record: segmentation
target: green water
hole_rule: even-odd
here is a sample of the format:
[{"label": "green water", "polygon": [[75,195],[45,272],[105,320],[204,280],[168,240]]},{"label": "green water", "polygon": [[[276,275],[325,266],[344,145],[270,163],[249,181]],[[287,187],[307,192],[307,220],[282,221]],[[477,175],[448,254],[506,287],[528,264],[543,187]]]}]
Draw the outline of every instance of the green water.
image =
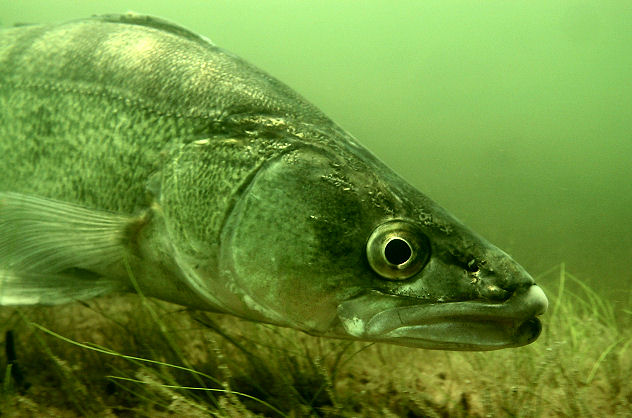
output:
[{"label": "green water", "polygon": [[626,303],[632,280],[632,8],[629,1],[331,1],[152,1],[0,0],[0,22],[5,25],[21,22],[52,22],[130,10],[166,18],[208,36],[217,44],[249,60],[296,89],[359,138],[361,142],[419,188],[495,244],[508,251],[534,275],[564,260],[569,269],[621,303]]}]

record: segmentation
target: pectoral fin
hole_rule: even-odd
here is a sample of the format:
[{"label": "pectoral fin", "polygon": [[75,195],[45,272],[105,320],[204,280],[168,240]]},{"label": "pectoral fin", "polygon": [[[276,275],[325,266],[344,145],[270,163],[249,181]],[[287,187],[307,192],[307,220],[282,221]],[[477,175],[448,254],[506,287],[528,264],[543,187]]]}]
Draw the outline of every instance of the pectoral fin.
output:
[{"label": "pectoral fin", "polygon": [[79,206],[54,200],[12,193],[0,193],[0,305],[58,304],[80,299],[85,299],[117,290],[124,290],[129,286],[125,278],[124,258],[130,255],[129,244],[130,231],[138,230],[139,219],[83,208]]},{"label": "pectoral fin", "polygon": [[119,290],[123,290],[118,280],[114,280],[104,277],[98,277],[91,279],[81,278],[73,274],[38,273],[22,271],[18,272],[2,269],[0,273],[0,305],[53,305],[67,303],[78,300],[84,300]]}]

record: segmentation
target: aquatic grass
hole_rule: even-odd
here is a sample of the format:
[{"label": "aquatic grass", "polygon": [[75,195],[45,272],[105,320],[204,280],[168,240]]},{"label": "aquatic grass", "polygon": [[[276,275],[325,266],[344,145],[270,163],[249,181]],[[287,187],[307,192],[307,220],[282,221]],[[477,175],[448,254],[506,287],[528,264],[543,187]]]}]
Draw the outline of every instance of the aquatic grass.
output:
[{"label": "aquatic grass", "polygon": [[[84,344],[65,337],[46,328],[36,323],[31,323],[31,325],[50,335],[63,341],[88,350],[92,350],[96,352],[121,358],[132,361],[136,365],[143,363],[149,363],[155,365],[186,371],[192,374],[200,376],[221,385],[220,381],[211,376],[196,370],[186,367],[151,359],[127,355],[119,353],[110,349],[92,344]],[[256,402],[258,402],[276,412],[282,416],[286,416],[281,411],[266,403],[247,394],[223,389],[203,387],[187,387],[175,384],[166,384],[154,382],[150,383],[146,381],[120,376],[108,375],[107,378],[121,381],[125,381],[145,384],[152,384],[163,388],[217,392],[222,393],[230,393],[247,398]],[[164,378],[163,373],[156,377]]]},{"label": "aquatic grass", "polygon": [[17,358],[32,386],[22,393],[15,390],[10,367],[0,356],[0,411],[22,415],[76,414],[153,416],[174,414],[192,416],[429,416],[512,416],[527,417],[556,416],[628,415],[632,409],[632,338],[630,306],[617,307],[567,270],[566,265],[558,265],[535,278],[550,298],[550,312],[543,317],[544,331],[538,342],[522,348],[487,352],[446,352],[312,337],[294,330],[252,323],[223,315],[186,311],[167,303],[131,296],[104,298],[67,307],[19,309],[20,314],[0,311],[3,328],[15,330]]},{"label": "aquatic grass", "polygon": [[[74,409],[82,415],[93,415],[101,405],[90,398],[90,391],[78,372],[80,369],[76,367],[72,367],[70,362],[55,354],[55,350],[51,348],[51,346],[39,333],[34,333],[32,338],[36,339],[45,355],[49,366],[53,365],[51,375],[57,381],[56,385],[65,392],[72,395],[67,397]],[[23,312],[18,311],[24,321]]]},{"label": "aquatic grass", "polygon": [[[191,363],[187,359],[174,341],[169,332],[167,327],[162,319],[153,308],[152,305],[145,296],[139,286],[127,257],[123,257],[124,265],[129,279],[134,289],[139,296],[144,310],[148,313],[153,322],[158,328],[162,337],[171,351],[175,356],[178,362],[186,366],[180,370],[193,371]],[[177,381],[168,373],[164,373],[163,378],[170,382],[170,386],[177,386]],[[204,382],[197,373],[191,373],[198,386],[206,387]],[[209,380],[221,385],[221,382],[207,375],[206,376]],[[217,400],[211,397],[212,402],[217,406]]]},{"label": "aquatic grass", "polygon": [[[336,403],[332,380],[336,368],[340,362],[340,355],[331,354],[344,352],[349,342],[318,339],[286,329],[264,325],[257,325],[245,322],[241,323],[239,332],[229,332],[208,314],[200,313],[194,317],[198,322],[221,337],[227,345],[224,349],[226,366],[231,370],[231,385],[246,389],[258,397],[278,406],[283,404],[287,410],[300,410],[302,414],[315,412],[324,407],[335,409]],[[255,412],[264,412],[256,408]]]}]

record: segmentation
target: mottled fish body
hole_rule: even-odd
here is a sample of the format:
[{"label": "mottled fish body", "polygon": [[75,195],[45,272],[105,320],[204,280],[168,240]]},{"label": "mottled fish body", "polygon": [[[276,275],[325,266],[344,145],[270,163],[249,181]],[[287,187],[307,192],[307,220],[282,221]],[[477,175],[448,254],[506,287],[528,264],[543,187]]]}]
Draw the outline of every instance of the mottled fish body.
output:
[{"label": "mottled fish body", "polygon": [[313,334],[445,349],[491,349],[523,345],[536,339],[541,329],[537,316],[546,311],[546,298],[530,276],[505,253],[483,240],[390,170],[357,143],[355,139],[285,85],[200,36],[157,18],[129,14],[103,16],[56,25],[16,27],[0,32],[0,305],[58,304],[111,292],[140,290],[145,294],[198,309],[228,313],[252,320],[297,328]]}]

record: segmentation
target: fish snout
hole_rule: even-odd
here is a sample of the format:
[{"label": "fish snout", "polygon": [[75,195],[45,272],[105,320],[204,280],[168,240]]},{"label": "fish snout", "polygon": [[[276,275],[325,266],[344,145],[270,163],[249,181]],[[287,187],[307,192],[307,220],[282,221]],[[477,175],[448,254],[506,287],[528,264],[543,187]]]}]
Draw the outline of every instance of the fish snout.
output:
[{"label": "fish snout", "polygon": [[513,293],[510,298],[503,302],[503,315],[508,317],[520,319],[531,318],[544,314],[548,308],[548,300],[541,287],[534,284],[526,288],[520,288]]},{"label": "fish snout", "polygon": [[548,300],[542,289],[537,285],[530,274],[518,264],[511,261],[495,271],[481,270],[475,273],[477,280],[477,290],[481,301],[489,303],[501,303],[505,307],[505,314],[517,318],[526,318],[535,317],[544,314],[548,307]]},{"label": "fish snout", "polygon": [[493,302],[504,302],[510,299],[513,295],[527,291],[535,282],[531,275],[520,265],[504,253],[502,253],[503,256],[491,263],[482,266],[471,271],[472,282],[476,285],[478,294],[481,299]]}]

